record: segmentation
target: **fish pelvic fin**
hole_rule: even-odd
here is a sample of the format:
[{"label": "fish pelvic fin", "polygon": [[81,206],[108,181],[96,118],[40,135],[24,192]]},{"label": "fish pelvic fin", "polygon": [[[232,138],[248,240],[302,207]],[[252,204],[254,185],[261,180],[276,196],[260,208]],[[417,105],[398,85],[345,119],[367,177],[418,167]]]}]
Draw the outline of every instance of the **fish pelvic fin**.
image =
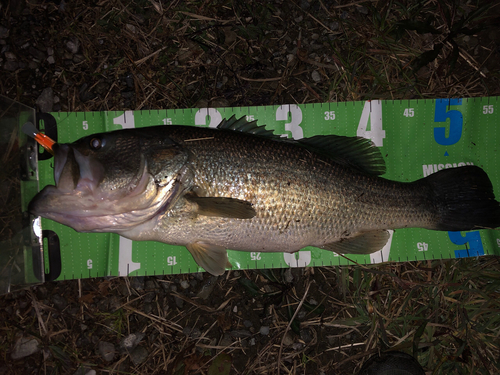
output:
[{"label": "fish pelvic fin", "polygon": [[426,229],[449,231],[462,231],[500,227],[500,203],[495,200],[492,183],[485,172],[477,166],[465,166],[456,168],[444,169],[416,182],[422,184],[427,184],[431,190],[430,194],[433,198],[433,204],[436,210],[437,222],[430,225]]},{"label": "fish pelvic fin", "polygon": [[338,241],[321,246],[320,248],[342,254],[370,254],[380,250],[383,248],[389,239],[390,235],[387,230],[375,230],[373,231],[361,232],[353,234],[351,237],[344,238]]},{"label": "fish pelvic fin", "polygon": [[227,251],[224,247],[201,241],[188,244],[186,247],[189,251],[198,265],[205,269],[209,273],[216,276],[222,275],[225,272],[226,268],[232,268],[232,265],[228,262]]},{"label": "fish pelvic fin", "polygon": [[257,213],[250,202],[238,199],[225,197],[200,197],[192,195],[186,195],[186,199],[197,204],[198,206],[197,214],[205,216],[230,218],[245,219],[252,219]]}]

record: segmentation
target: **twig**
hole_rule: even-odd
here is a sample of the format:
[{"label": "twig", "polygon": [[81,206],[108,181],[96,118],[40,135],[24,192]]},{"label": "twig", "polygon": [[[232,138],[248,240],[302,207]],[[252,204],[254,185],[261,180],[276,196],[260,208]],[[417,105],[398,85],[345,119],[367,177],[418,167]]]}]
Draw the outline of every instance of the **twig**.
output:
[{"label": "twig", "polygon": [[281,341],[278,357],[278,375],[280,375],[282,351],[285,337],[290,328],[293,321],[300,310],[308,293],[310,287],[310,283],[309,281],[303,296],[294,314],[290,320],[283,334]]}]

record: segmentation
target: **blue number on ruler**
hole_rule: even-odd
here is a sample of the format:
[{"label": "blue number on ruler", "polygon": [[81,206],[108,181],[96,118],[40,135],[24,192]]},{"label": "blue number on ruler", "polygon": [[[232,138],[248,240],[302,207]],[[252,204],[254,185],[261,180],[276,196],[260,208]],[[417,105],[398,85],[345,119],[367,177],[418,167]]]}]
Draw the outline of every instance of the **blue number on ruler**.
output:
[{"label": "blue number on ruler", "polygon": [[455,250],[455,254],[456,258],[470,257],[484,255],[484,250],[479,231],[469,232],[462,236],[461,232],[455,232],[450,231],[448,234],[450,239],[454,244],[459,245],[469,244],[468,248],[460,250]]},{"label": "blue number on ruler", "polygon": [[446,135],[446,127],[434,127],[434,137],[436,142],[441,145],[452,145],[456,143],[460,140],[462,133],[463,117],[460,111],[456,110],[451,110],[447,111],[447,107],[451,105],[462,105],[462,99],[436,99],[435,114],[434,122],[445,122],[448,118],[450,119],[449,132],[448,138]]}]

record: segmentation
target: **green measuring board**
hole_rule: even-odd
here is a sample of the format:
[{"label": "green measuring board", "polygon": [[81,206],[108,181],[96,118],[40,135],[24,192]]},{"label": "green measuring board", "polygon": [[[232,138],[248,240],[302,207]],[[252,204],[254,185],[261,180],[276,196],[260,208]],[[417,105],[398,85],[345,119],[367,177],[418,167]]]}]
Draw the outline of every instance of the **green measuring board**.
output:
[{"label": "green measuring board", "polygon": [[[387,172],[383,177],[399,181],[413,181],[442,169],[466,165],[478,165],[486,171],[493,183],[496,197],[500,200],[500,103],[497,96],[485,98],[351,102],[254,107],[151,110],[111,112],[52,113],[57,123],[58,142],[71,142],[85,135],[118,129],[149,126],[190,125],[216,127],[223,118],[247,116],[247,120],[257,120],[259,125],[266,125],[277,134],[285,134],[296,139],[317,135],[330,134],[368,137],[379,147],[386,161]],[[60,246],[61,270],[56,279],[66,279],[107,276],[178,274],[202,271],[185,248],[154,242],[134,242],[114,234],[80,234],[69,228],[42,218],[42,228],[57,233]],[[399,262],[417,260],[457,258],[487,255],[500,255],[500,231],[488,230],[461,232],[439,232],[421,229],[402,229],[391,232],[391,237],[384,249],[374,254],[348,257],[362,265],[391,261]],[[229,260],[235,269],[344,265],[349,264],[347,260],[331,252],[314,248],[306,248],[295,254],[242,252],[229,251]],[[53,159],[39,161],[40,187],[53,183]]]}]

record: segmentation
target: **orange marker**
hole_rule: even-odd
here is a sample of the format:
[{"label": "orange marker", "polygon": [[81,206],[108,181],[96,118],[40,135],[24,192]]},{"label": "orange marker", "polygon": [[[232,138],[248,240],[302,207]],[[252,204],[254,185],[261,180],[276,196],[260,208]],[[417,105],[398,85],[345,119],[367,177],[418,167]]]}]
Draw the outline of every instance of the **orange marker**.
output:
[{"label": "orange marker", "polygon": [[40,132],[36,128],[31,122],[28,122],[23,125],[22,130],[24,133],[33,138],[46,150],[53,155],[54,155],[53,146],[56,142],[51,139],[51,138]]}]

